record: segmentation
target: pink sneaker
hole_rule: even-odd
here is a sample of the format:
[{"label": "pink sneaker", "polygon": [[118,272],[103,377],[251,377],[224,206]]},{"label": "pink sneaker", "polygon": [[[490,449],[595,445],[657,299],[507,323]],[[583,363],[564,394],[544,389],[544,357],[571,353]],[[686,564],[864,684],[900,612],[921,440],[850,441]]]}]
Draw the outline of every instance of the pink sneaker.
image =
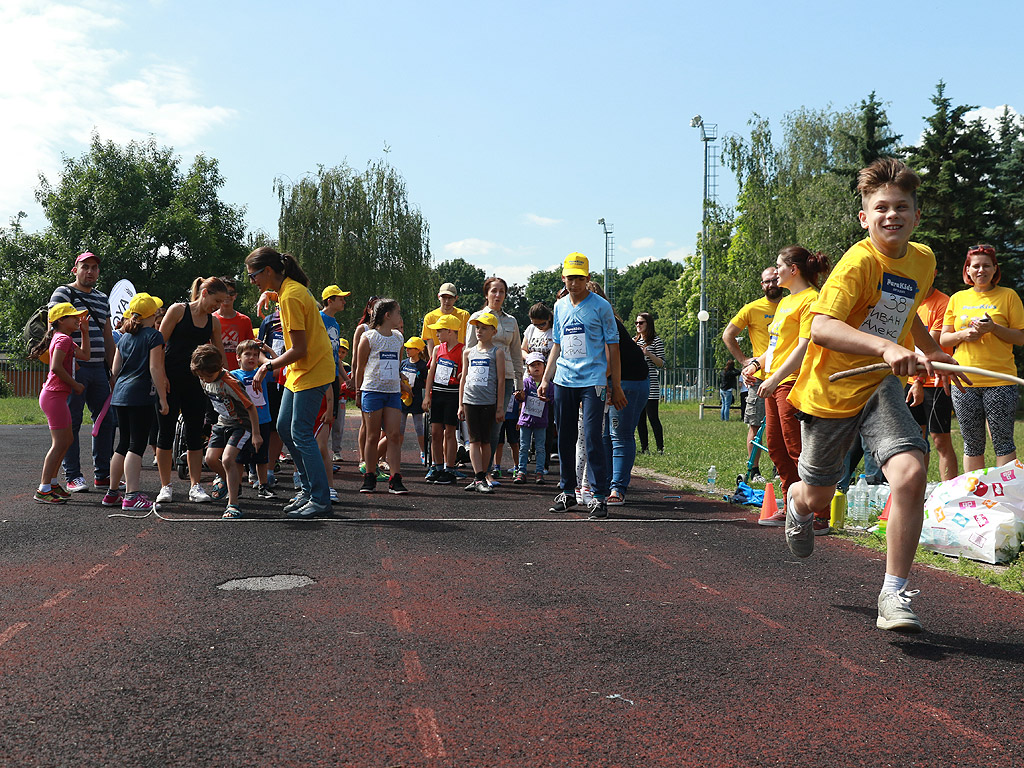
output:
[{"label": "pink sneaker", "polygon": [[142,511],[147,512],[153,509],[153,502],[143,493],[139,492],[132,497],[126,497],[122,503],[122,511]]},{"label": "pink sneaker", "polygon": [[112,507],[120,505],[123,500],[122,494],[117,489],[108,489],[101,500],[101,504],[106,507]]}]

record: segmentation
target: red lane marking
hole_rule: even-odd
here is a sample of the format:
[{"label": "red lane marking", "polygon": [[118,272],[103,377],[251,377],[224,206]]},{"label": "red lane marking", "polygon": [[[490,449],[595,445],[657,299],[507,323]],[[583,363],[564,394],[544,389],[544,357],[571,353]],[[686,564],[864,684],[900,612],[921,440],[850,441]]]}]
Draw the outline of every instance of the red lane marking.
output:
[{"label": "red lane marking", "polygon": [[772,628],[779,630],[785,629],[783,625],[761,614],[746,606],[738,605],[737,608],[742,612],[753,617],[754,618]]},{"label": "red lane marking", "polygon": [[421,747],[425,755],[429,759],[443,758],[447,756],[439,731],[434,712],[430,708],[414,707],[412,711],[415,718],[420,739]]},{"label": "red lane marking", "polygon": [[402,657],[406,672],[406,683],[422,683],[426,682],[426,677],[421,663],[416,651],[404,651]]},{"label": "red lane marking", "polygon": [[114,556],[119,557],[125,554],[130,548],[131,544],[126,544],[114,552]]},{"label": "red lane marking", "polygon": [[652,555],[648,554],[644,556],[647,557],[646,558],[660,567],[667,570],[673,570],[673,567],[667,563]]},{"label": "red lane marking", "polygon": [[93,578],[97,575],[103,570],[109,566],[105,562],[97,565],[92,568],[81,577],[81,580],[89,580]]},{"label": "red lane marking", "polygon": [[599,525],[595,524],[592,529],[599,532],[603,532],[605,529]]},{"label": "red lane marking", "polygon": [[382,558],[381,563],[382,568],[387,571],[393,570],[393,561],[392,557],[389,556]]},{"label": "red lane marking", "polygon": [[922,702],[915,702],[910,705],[921,712],[934,718],[942,723],[951,731],[956,732],[974,741],[983,748],[996,749],[1000,747],[1000,743],[980,732],[964,724],[952,715],[944,710],[932,706]]},{"label": "red lane marking", "polygon": [[397,599],[401,597],[401,587],[399,581],[388,579],[386,582],[387,589],[390,597]]},{"label": "red lane marking", "polygon": [[10,640],[19,632],[30,625],[26,622],[19,622],[9,627],[0,634],[0,647]]},{"label": "red lane marking", "polygon": [[695,579],[691,578],[686,580],[699,589],[707,591],[711,594],[718,596],[722,596],[722,593],[709,586],[702,583]]},{"label": "red lane marking", "polygon": [[611,540],[616,543],[625,548],[630,549],[636,549],[636,545],[631,544],[620,538],[612,537]]},{"label": "red lane marking", "polygon": [[41,604],[40,608],[44,609],[53,607],[74,593],[74,590],[70,589],[66,589],[61,591]]},{"label": "red lane marking", "polygon": [[152,533],[152,529],[147,529],[137,534],[136,538],[144,538],[148,536]]},{"label": "red lane marking", "polygon": [[11,497],[11,500],[18,500],[23,498],[27,498],[30,494],[26,492],[27,493],[23,493],[17,494]]},{"label": "red lane marking", "polygon": [[401,632],[411,632],[411,625],[406,611],[399,609],[395,609],[392,613],[396,629]]},{"label": "red lane marking", "polygon": [[861,666],[821,646],[808,646],[809,649],[828,659],[837,663],[845,669],[853,673],[869,677],[879,677],[879,674],[871,670]]}]

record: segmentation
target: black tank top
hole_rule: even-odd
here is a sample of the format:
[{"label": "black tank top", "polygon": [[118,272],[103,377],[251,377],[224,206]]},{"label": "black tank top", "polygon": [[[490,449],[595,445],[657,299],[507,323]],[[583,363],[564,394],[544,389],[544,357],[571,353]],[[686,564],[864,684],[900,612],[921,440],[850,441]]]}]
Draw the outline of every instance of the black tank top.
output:
[{"label": "black tank top", "polygon": [[169,377],[174,377],[180,375],[191,375],[191,356],[197,347],[210,342],[212,337],[212,317],[208,315],[206,325],[198,329],[193,322],[190,305],[185,302],[183,316],[176,325],[166,346],[165,359],[165,368]]}]

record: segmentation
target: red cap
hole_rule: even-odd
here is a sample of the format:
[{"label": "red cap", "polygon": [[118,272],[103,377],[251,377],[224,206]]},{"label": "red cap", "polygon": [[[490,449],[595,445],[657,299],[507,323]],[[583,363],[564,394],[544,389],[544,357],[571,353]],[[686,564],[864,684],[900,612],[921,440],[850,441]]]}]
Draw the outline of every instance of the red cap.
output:
[{"label": "red cap", "polygon": [[99,264],[100,260],[99,257],[94,254],[90,252],[83,252],[76,257],[75,264],[76,266],[83,261],[91,258],[96,260]]}]

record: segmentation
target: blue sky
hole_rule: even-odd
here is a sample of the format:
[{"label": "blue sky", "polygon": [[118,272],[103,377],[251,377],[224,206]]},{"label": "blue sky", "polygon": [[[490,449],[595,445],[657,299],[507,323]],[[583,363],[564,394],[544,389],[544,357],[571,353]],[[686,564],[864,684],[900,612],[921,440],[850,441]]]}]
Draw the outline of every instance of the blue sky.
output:
[{"label": "blue sky", "polygon": [[[296,179],[317,167],[346,161],[356,169],[383,155],[405,176],[410,197],[430,223],[432,252],[437,260],[461,256],[516,283],[578,249],[599,263],[605,244],[598,217],[614,224],[618,267],[643,258],[681,258],[692,252],[700,223],[703,151],[689,118],[698,113],[724,133],[744,133],[752,111],[777,121],[796,107],[847,107],[876,90],[905,141],[920,135],[937,80],[946,80],[948,97],[993,111],[1004,104],[1021,108],[1021,9],[1016,3],[984,2],[985,14],[951,2],[868,4],[809,3],[561,2],[498,4],[482,2],[41,2],[6,0],[0,8],[0,159],[0,216],[4,222],[23,208],[31,230],[45,223],[31,196],[40,170],[54,178],[62,154],[79,155],[94,128],[103,138],[123,141],[151,134],[189,159],[198,151],[217,158],[227,181],[222,198],[246,206],[249,226],[276,233],[275,175]],[[731,204],[735,192],[727,171],[720,169],[720,198]]]}]

